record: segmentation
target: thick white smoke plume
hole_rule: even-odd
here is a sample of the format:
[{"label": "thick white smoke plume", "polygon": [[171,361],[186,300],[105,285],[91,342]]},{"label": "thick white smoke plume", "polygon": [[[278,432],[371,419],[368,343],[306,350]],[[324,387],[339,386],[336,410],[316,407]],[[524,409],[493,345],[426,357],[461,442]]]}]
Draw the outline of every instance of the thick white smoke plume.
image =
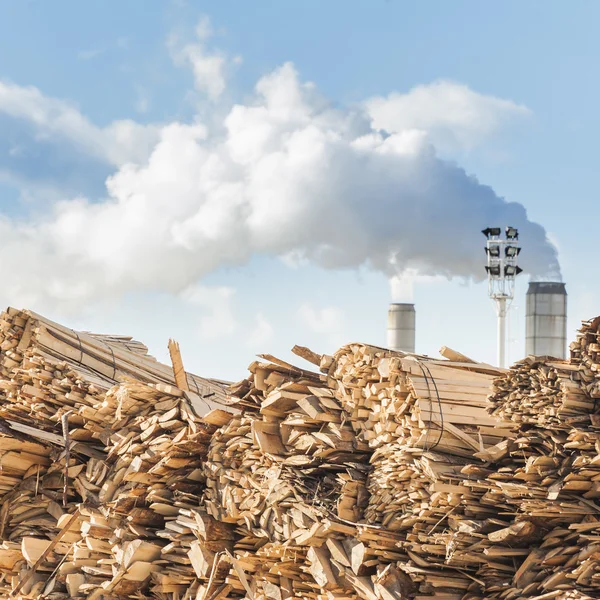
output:
[{"label": "thick white smoke plume", "polygon": [[233,106],[220,126],[175,123],[151,131],[159,137],[148,158],[122,165],[107,181],[108,199],[98,204],[79,197],[56,204],[47,215],[23,222],[5,216],[0,222],[0,262],[4,292],[26,304],[40,297],[74,305],[99,296],[139,290],[156,290],[178,293],[221,266],[245,264],[252,256],[295,257],[326,269],[368,268],[393,276],[405,272],[480,280],[483,276],[483,227],[499,225],[518,226],[523,244],[522,267],[533,276],[559,277],[557,254],[542,226],[529,220],[522,204],[506,202],[459,167],[438,158],[425,130],[408,128],[393,132],[375,131],[367,108],[336,109],[309,84],[301,82],[292,64],[286,64],[257,82],[253,101]]}]

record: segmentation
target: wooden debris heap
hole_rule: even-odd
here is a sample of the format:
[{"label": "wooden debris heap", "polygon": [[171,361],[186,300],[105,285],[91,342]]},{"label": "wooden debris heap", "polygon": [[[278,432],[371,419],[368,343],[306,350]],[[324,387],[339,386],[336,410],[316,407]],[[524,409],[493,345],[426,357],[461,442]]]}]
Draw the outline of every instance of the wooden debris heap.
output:
[{"label": "wooden debris heap", "polygon": [[600,597],[600,438],[595,401],[599,372],[596,361],[599,319],[583,325],[570,361],[530,357],[504,372],[443,347],[441,360],[358,344],[346,345],[330,357],[297,346],[293,351],[316,367],[304,370],[267,354],[250,365],[248,377],[225,391],[220,382],[185,374],[178,345],[170,341],[173,370],[149,357],[144,346],[127,338],[74,332],[27,311],[7,310],[0,324],[0,597],[65,599],[258,600],[518,600],[586,600]]},{"label": "wooden debris heap", "polygon": [[[173,371],[147,355],[144,345],[124,337],[95,335],[72,331],[30,312],[7,309],[0,319],[0,363],[2,368],[0,414],[0,596],[36,598],[116,597],[114,590],[146,589],[157,566],[141,556],[153,556],[145,540],[161,539],[149,526],[165,527],[162,517],[152,517],[146,494],[137,480],[169,489],[160,496],[179,498],[179,486],[196,500],[201,490],[200,460],[207,452],[210,435],[218,428],[198,418],[227,397],[221,384],[187,374],[187,382],[200,393],[184,392],[174,387]],[[158,586],[177,583],[175,589],[182,590],[180,573],[167,570]],[[143,541],[144,546],[132,559],[125,551],[136,547]],[[197,583],[193,569],[189,569],[188,581]],[[152,468],[152,474],[138,474]]]},{"label": "wooden debris heap", "polygon": [[[247,411],[214,434],[206,464],[207,478],[206,505],[211,516],[244,529],[257,539],[291,547],[300,564],[307,560],[314,580],[293,578],[289,581],[274,579],[278,566],[270,569],[273,597],[321,598],[326,592],[334,597],[376,599],[402,597],[458,599],[475,584],[464,569],[476,572],[480,561],[451,565],[446,559],[446,538],[434,541],[435,536],[447,530],[446,515],[465,513],[452,481],[465,478],[462,469],[473,460],[473,452],[495,446],[510,429],[510,424],[503,429],[486,411],[486,400],[492,381],[502,371],[466,359],[437,361],[358,344],[346,346],[331,357],[319,357],[300,347],[294,351],[320,367],[323,375],[303,370],[266,355],[250,367],[251,375],[233,389]],[[261,587],[255,571],[261,564],[256,558],[246,577]],[[496,511],[484,507],[480,512],[494,515]]]},{"label": "wooden debris heap", "polygon": [[480,505],[497,511],[497,518],[473,523],[480,539],[466,546],[464,524],[458,527],[464,546],[455,553],[456,560],[465,552],[479,552],[481,566],[475,576],[483,584],[479,594],[466,597],[511,600],[525,598],[600,597],[600,508],[597,502],[600,497],[600,424],[595,396],[597,388],[592,346],[597,334],[590,323],[585,323],[572,347],[572,360],[560,361],[551,357],[530,357],[516,364],[509,373],[497,379],[490,397],[490,410],[493,415],[518,424],[513,437],[475,456],[485,461],[478,476],[465,478],[460,484],[477,497]]},{"label": "wooden debris heap", "polygon": [[579,364],[548,358],[538,358],[530,356],[519,362],[512,368],[510,376],[496,382],[494,392],[489,398],[493,408],[492,414],[502,420],[534,425],[544,428],[555,428],[568,429],[573,425],[588,423],[595,412],[596,399],[589,394],[586,388],[584,370]]},{"label": "wooden debris heap", "polygon": [[408,557],[394,565],[410,577],[415,585],[417,599],[442,598],[458,600],[469,590],[478,587],[473,577],[480,564],[467,554],[457,555],[456,529],[464,518],[495,516],[495,511],[482,507],[469,489],[459,485],[475,453],[493,447],[511,433],[511,424],[502,424],[487,413],[487,399],[493,379],[501,374],[500,370],[474,361],[448,348],[441,349],[446,361],[397,353],[362,345],[352,345],[341,349],[334,357],[331,365],[326,364],[328,374],[335,382],[338,397],[350,415],[358,437],[366,439],[375,450],[370,459],[371,469],[368,479],[369,502],[365,514],[366,522],[399,533],[399,543]]}]

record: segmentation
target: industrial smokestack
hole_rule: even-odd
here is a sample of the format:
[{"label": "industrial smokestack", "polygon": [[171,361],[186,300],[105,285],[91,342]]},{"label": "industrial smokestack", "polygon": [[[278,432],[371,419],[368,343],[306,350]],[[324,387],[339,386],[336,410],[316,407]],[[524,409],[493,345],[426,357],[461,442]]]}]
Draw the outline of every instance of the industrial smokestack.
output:
[{"label": "industrial smokestack", "polygon": [[566,359],[566,345],[567,297],[565,283],[549,282],[530,282],[527,294],[526,331],[526,351],[527,355],[543,356],[547,355],[562,359]]},{"label": "industrial smokestack", "polygon": [[414,304],[408,303],[393,303],[389,305],[388,316],[387,341],[388,348],[392,350],[415,353],[415,328],[416,316]]}]

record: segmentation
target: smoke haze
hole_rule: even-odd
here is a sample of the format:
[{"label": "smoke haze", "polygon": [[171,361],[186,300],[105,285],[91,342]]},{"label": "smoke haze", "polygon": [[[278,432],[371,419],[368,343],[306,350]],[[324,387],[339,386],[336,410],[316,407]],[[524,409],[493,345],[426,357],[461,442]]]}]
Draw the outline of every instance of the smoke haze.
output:
[{"label": "smoke haze", "polygon": [[[245,264],[256,255],[308,262],[324,269],[372,269],[392,278],[403,274],[484,279],[482,228],[507,224],[519,228],[524,248],[520,265],[531,276],[544,279],[561,277],[556,252],[541,224],[530,221],[522,204],[507,202],[457,165],[439,158],[423,114],[419,113],[419,127],[411,127],[409,119],[397,118],[404,129],[376,130],[368,102],[350,109],[335,107],[309,83],[303,83],[293,65],[287,63],[259,80],[250,101],[233,106],[219,123],[175,123],[139,128],[145,148],[141,157],[128,150],[124,162],[117,137],[104,132],[108,146],[103,150],[119,165],[106,182],[106,199],[97,204],[82,196],[55,203],[47,214],[23,221],[3,216],[0,221],[0,257],[6,294],[27,305],[42,297],[63,305],[76,306],[101,296],[113,296],[133,291],[155,290],[179,294],[219,267]],[[136,127],[128,128],[127,148],[135,148]],[[509,103],[498,108],[517,113],[524,110]],[[62,126],[61,136],[74,138],[74,130]],[[52,114],[47,115],[46,129],[52,129]],[[43,103],[43,96],[30,90],[30,95]],[[210,90],[215,97],[222,88],[214,86]],[[388,106],[383,116],[392,120]],[[381,111],[383,98],[374,104]],[[55,104],[54,114],[63,114]]]}]

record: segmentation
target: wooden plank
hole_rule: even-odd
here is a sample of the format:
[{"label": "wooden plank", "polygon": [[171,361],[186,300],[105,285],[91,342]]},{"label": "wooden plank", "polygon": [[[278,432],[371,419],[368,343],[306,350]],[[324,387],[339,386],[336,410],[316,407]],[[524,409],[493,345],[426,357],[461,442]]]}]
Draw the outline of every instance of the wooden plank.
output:
[{"label": "wooden plank", "polygon": [[168,343],[168,347],[172,364],[175,382],[178,388],[184,391],[190,391],[183,363],[179,343],[172,339],[171,338]]}]

